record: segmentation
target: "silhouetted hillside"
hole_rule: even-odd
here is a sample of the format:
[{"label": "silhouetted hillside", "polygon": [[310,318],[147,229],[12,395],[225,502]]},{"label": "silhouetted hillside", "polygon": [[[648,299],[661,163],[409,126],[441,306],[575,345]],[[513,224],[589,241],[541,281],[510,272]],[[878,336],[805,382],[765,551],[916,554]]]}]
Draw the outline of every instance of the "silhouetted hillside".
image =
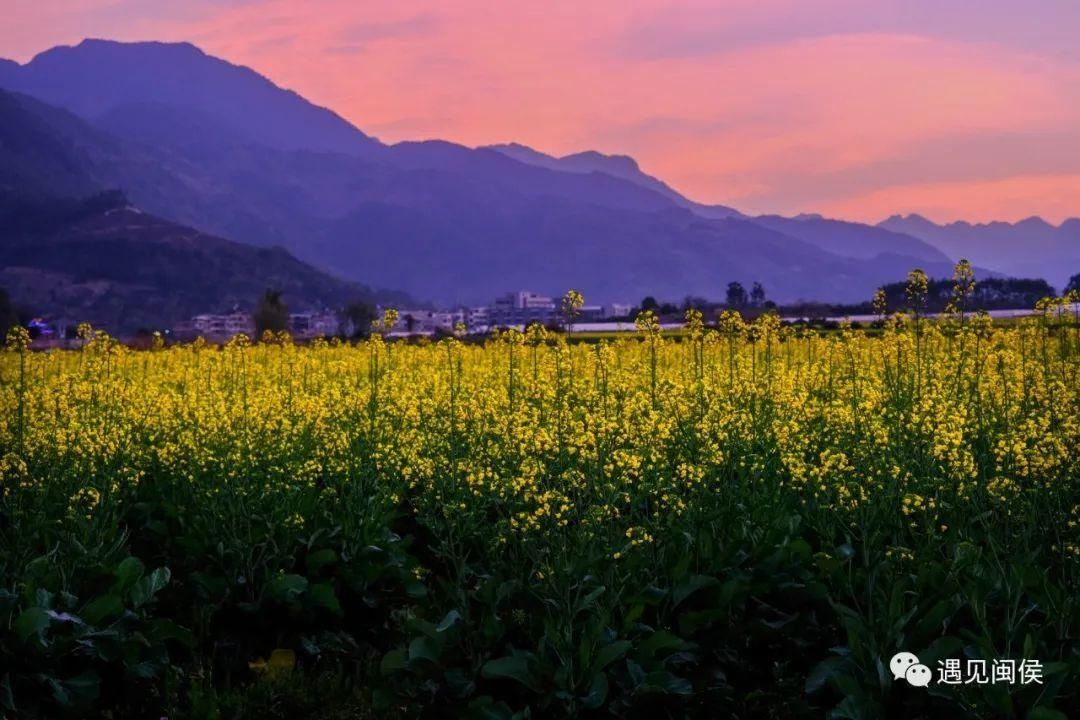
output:
[{"label": "silhouetted hillside", "polygon": [[0,283],[19,304],[38,313],[74,322],[86,320],[120,334],[142,328],[162,328],[198,313],[220,311],[236,305],[249,308],[267,287],[281,290],[293,310],[338,308],[353,300],[405,302],[403,295],[376,293],[363,286],[331,277],[299,261],[281,248],[258,248],[213,237],[144,213],[128,204],[122,193],[108,192],[79,201],[67,199],[0,200]]}]

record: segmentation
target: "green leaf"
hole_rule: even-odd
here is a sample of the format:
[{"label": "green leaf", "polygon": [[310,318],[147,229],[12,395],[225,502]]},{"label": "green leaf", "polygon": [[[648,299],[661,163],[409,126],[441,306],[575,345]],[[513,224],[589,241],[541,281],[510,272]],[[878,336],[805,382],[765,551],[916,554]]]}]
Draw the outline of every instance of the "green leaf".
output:
[{"label": "green leaf", "polygon": [[1027,720],[1067,720],[1067,716],[1062,712],[1052,708],[1044,706],[1039,706],[1031,710],[1027,716]]},{"label": "green leaf", "polygon": [[624,657],[632,646],[632,642],[625,640],[620,640],[601,647],[598,651],[590,669],[594,673],[599,672],[612,663]]},{"label": "green leaf", "polygon": [[719,579],[711,576],[699,575],[694,575],[686,581],[677,586],[672,592],[673,608],[679,605],[691,595],[703,589],[710,587],[718,586],[720,583]]},{"label": "green leaf", "polygon": [[703,629],[710,626],[714,623],[727,617],[729,613],[728,609],[718,608],[711,608],[703,610],[690,612],[684,614],[679,617],[679,629],[682,634],[689,636],[693,636]]},{"label": "green leaf", "polygon": [[109,618],[118,617],[123,613],[124,609],[123,603],[120,597],[111,593],[99,597],[88,603],[82,610],[82,616],[86,622],[92,625],[96,625]]},{"label": "green leaf", "polygon": [[600,672],[595,675],[589,689],[588,693],[583,699],[583,704],[586,709],[594,710],[602,706],[606,699],[609,687],[608,679],[604,672]]},{"label": "green leaf", "polygon": [[963,648],[963,642],[958,638],[951,636],[943,636],[934,641],[926,650],[917,653],[921,663],[925,664],[932,668],[936,666],[938,660],[959,656]]},{"label": "green leaf", "polygon": [[624,627],[629,628],[641,618],[644,612],[645,607],[642,603],[637,603],[630,608],[626,613],[624,617]]},{"label": "green leaf", "polygon": [[94,700],[98,697],[100,685],[100,678],[94,671],[88,671],[70,679],[50,682],[53,689],[54,698],[62,705],[68,707],[74,707],[84,705]]},{"label": "green leaf", "polygon": [[153,632],[153,636],[159,641],[170,640],[174,641],[186,647],[193,647],[195,643],[195,638],[192,632],[171,620],[162,618],[151,620]]},{"label": "green leaf", "polygon": [[654,657],[657,653],[667,651],[673,651],[682,647],[684,643],[683,639],[671,632],[665,630],[661,630],[654,633],[640,644],[640,655],[644,657],[650,658]]},{"label": "green leaf", "polygon": [[404,584],[405,592],[407,596],[413,599],[423,599],[427,594],[427,587],[419,580],[414,578],[407,580]]},{"label": "green leaf", "polygon": [[72,614],[49,610],[47,612],[51,621],[60,624],[84,625],[85,624],[82,619]]},{"label": "green leaf", "polygon": [[441,633],[458,624],[461,620],[461,614],[456,610],[450,610],[444,617],[442,621],[436,626],[436,632]]},{"label": "green leaf", "polygon": [[647,674],[644,683],[637,689],[644,692],[660,692],[668,694],[687,696],[693,694],[693,687],[690,681],[666,671],[658,671]]},{"label": "green leaf", "polygon": [[125,670],[130,677],[141,679],[152,679],[159,676],[164,668],[162,664],[154,661],[143,661],[130,666]]},{"label": "green leaf", "polygon": [[464,698],[470,696],[474,693],[476,688],[475,684],[462,668],[451,668],[444,673],[444,677],[447,687],[455,698]]},{"label": "green leaf", "polygon": [[44,634],[50,623],[49,612],[43,608],[37,607],[31,607],[24,611],[17,617],[12,626],[13,631],[18,639],[23,642],[27,641],[35,635],[40,643],[44,645]]},{"label": "green leaf", "polygon": [[574,609],[574,616],[590,608],[599,596],[605,592],[606,588],[605,586],[599,586],[588,593],[577,602]]},{"label": "green leaf", "polygon": [[317,575],[323,568],[338,562],[338,555],[333,549],[325,548],[316,551],[308,555],[306,559],[306,566],[309,575]]},{"label": "green leaf", "polygon": [[395,648],[384,655],[380,663],[380,671],[383,677],[405,669],[408,663],[408,657],[405,650],[400,648]]},{"label": "green leaf", "polygon": [[421,636],[414,639],[409,645],[408,654],[409,661],[424,660],[437,664],[440,652],[439,646],[432,640],[425,636]]},{"label": "green leaf", "polygon": [[518,717],[506,703],[502,702],[497,702],[491,697],[486,695],[474,699],[469,704],[467,714],[464,716],[470,720],[513,720]]},{"label": "green leaf", "polygon": [[539,679],[534,668],[536,658],[531,653],[523,652],[518,654],[494,659],[487,662],[481,667],[481,675],[488,679],[507,678],[515,680],[530,689],[539,692]]},{"label": "green leaf", "polygon": [[813,669],[807,678],[805,685],[805,693],[810,694],[818,691],[823,688],[828,680],[835,675],[843,671],[850,663],[849,659],[845,657],[829,657],[817,664]]},{"label": "green leaf", "polygon": [[308,596],[315,605],[323,608],[337,615],[343,614],[342,608],[339,601],[333,586],[331,583],[319,583],[311,586],[308,590]]},{"label": "green leaf", "polygon": [[154,595],[168,584],[171,578],[171,572],[167,567],[156,568],[149,576],[141,577],[131,589],[129,596],[133,604],[137,608],[147,603]]},{"label": "green leaf", "polygon": [[112,589],[113,593],[122,594],[132,587],[143,575],[145,571],[145,565],[137,558],[129,556],[118,565],[114,571],[115,580]]},{"label": "green leaf", "polygon": [[264,597],[274,602],[287,603],[294,601],[308,588],[308,581],[304,576],[293,574],[287,574],[270,579],[264,587]]}]

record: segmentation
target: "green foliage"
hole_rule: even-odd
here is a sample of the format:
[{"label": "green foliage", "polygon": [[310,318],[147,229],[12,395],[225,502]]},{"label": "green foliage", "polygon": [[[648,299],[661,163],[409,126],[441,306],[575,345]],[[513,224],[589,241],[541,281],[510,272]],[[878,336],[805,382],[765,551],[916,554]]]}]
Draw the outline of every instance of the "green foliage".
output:
[{"label": "green foliage", "polygon": [[159,685],[170,668],[170,650],[190,645],[192,635],[169,619],[156,616],[153,606],[157,595],[170,583],[170,571],[160,567],[147,574],[142,562],[131,556],[120,558],[123,550],[115,545],[83,550],[81,561],[92,563],[80,566],[78,584],[55,564],[55,554],[33,558],[25,567],[17,591],[0,590],[0,615],[10,618],[9,632],[0,636],[0,707],[4,712],[29,717],[80,717],[96,706],[124,708],[130,713],[160,706]]}]

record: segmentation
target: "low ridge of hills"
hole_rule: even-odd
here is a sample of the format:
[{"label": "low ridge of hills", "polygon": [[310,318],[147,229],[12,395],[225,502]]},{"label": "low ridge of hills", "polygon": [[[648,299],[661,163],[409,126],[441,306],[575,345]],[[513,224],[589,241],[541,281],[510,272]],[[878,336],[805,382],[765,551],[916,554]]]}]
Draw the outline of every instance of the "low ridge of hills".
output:
[{"label": "low ridge of hills", "polygon": [[337,308],[354,301],[406,302],[402,295],[376,293],[360,285],[330,276],[302,263],[281,248],[260,248],[225,240],[149,215],[130,205],[122,193],[113,190],[78,200],[50,198],[0,198],[0,286],[29,308],[72,323],[84,320],[118,333],[129,333],[141,329],[159,329],[202,312],[220,312],[236,306],[250,309],[267,288],[279,289],[293,311]]}]

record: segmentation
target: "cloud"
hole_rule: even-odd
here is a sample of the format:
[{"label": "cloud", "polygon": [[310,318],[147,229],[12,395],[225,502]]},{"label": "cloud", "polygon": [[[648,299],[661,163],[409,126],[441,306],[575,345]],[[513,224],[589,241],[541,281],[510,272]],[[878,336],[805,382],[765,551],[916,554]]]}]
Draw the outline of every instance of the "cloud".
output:
[{"label": "cloud", "polygon": [[364,43],[384,39],[426,35],[439,25],[436,16],[430,13],[421,13],[408,18],[395,20],[356,23],[343,30],[340,35],[342,41],[353,43]]},{"label": "cloud", "polygon": [[396,40],[426,36],[438,28],[438,20],[434,14],[423,13],[405,19],[356,23],[342,30],[338,37],[338,43],[327,48],[328,53],[349,55],[364,52],[371,43],[386,40]]}]

